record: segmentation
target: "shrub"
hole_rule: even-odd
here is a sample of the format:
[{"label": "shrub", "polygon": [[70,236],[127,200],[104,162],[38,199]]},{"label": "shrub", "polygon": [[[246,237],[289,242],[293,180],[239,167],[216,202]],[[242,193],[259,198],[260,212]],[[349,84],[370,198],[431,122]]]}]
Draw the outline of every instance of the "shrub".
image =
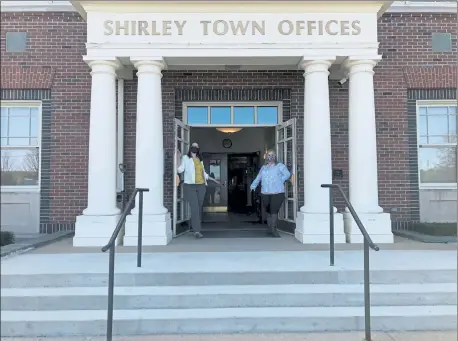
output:
[{"label": "shrub", "polygon": [[12,232],[6,231],[0,231],[0,246],[3,246],[14,243],[14,235]]}]

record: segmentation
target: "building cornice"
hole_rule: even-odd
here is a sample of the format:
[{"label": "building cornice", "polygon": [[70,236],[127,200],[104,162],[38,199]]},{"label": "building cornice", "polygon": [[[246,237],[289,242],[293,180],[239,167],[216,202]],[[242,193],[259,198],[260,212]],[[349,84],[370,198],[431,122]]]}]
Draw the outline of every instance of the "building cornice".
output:
[{"label": "building cornice", "polygon": [[[70,1],[1,1],[1,12],[75,12],[77,11]],[[457,3],[450,1],[396,1],[385,11],[388,13],[456,13],[457,9]]]}]

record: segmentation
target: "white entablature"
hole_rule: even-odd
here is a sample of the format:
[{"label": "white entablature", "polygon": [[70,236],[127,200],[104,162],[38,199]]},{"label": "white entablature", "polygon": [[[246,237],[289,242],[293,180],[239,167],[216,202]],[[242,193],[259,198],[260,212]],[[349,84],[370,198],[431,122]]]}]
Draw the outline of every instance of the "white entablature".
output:
[{"label": "white entablature", "polygon": [[97,58],[114,57],[119,58],[123,64],[129,64],[129,58],[163,58],[167,66],[172,68],[205,66],[210,69],[217,65],[240,65],[244,68],[275,67],[287,68],[296,67],[304,56],[310,60],[327,57],[339,63],[349,56],[378,57],[377,18],[391,5],[391,1],[364,2],[350,1],[334,2],[284,1],[280,2],[264,1],[245,1],[242,7],[234,1],[209,2],[195,1],[181,2],[177,12],[176,2],[144,2],[122,1],[113,3],[96,1],[73,1],[74,6],[86,17],[88,29],[87,44],[87,58]]}]

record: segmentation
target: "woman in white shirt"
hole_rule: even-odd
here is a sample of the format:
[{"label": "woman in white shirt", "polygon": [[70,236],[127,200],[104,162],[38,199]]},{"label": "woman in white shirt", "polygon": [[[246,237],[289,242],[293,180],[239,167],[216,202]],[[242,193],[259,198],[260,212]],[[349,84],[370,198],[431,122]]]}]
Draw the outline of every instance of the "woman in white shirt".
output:
[{"label": "woman in white shirt", "polygon": [[204,167],[200,153],[198,143],[193,143],[190,148],[188,154],[183,156],[177,170],[179,174],[184,173],[184,199],[189,202],[191,209],[191,221],[195,238],[202,238],[203,236],[201,232],[202,214],[202,209],[206,191],[207,179],[219,183],[206,173]]}]

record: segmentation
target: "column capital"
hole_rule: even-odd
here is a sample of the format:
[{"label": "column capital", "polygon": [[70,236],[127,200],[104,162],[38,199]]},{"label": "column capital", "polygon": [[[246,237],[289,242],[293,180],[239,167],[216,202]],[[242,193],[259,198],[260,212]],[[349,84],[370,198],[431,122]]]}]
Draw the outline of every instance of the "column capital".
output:
[{"label": "column capital", "polygon": [[373,73],[373,69],[382,58],[381,56],[356,56],[354,57],[348,57],[342,64],[342,68],[344,68],[346,73],[349,75],[356,73],[363,72]]},{"label": "column capital", "polygon": [[130,58],[131,61],[136,69],[138,70],[137,75],[142,74],[158,74],[162,76],[162,70],[165,69],[166,65],[163,59],[164,58],[157,57],[159,58],[143,57],[136,57],[134,58]]},{"label": "column capital", "polygon": [[114,73],[116,76],[116,70],[121,68],[122,65],[118,59],[113,57],[97,57],[83,56],[83,60],[87,63],[92,70],[91,74],[98,73]]},{"label": "column capital", "polygon": [[305,58],[303,58],[299,64],[299,68],[304,70],[304,76],[308,75],[308,74],[317,72],[321,72],[329,74],[329,68],[332,64],[335,59],[336,58],[332,57],[326,56],[328,57],[318,57],[314,59],[310,59],[309,57]]}]

